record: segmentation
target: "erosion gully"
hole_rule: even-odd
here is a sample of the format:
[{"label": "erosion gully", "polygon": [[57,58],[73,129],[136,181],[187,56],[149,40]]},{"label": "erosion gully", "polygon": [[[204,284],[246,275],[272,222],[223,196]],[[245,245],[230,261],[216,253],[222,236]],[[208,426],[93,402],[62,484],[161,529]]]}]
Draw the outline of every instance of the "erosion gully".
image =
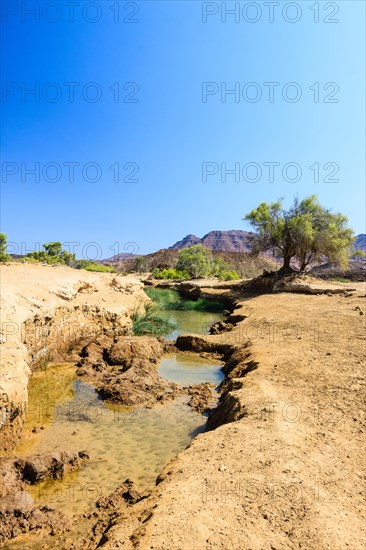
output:
[{"label": "erosion gully", "polygon": [[[18,457],[54,451],[65,448],[73,451],[86,450],[91,458],[80,469],[67,474],[61,481],[49,481],[29,486],[29,492],[38,505],[49,505],[71,516],[82,514],[91,510],[99,497],[109,494],[123,481],[128,478],[134,480],[142,490],[149,490],[153,485],[159,473],[170,460],[185,448],[196,435],[204,431],[207,417],[195,412],[187,405],[188,397],[180,397],[172,402],[154,407],[131,410],[107,404],[101,400],[93,386],[86,384],[78,379],[75,366],[68,364],[58,365],[50,364],[45,370],[34,373],[29,385],[29,403],[21,441],[13,453]],[[218,386],[223,378],[220,361],[203,358],[196,354],[177,353],[162,358],[158,367],[160,376],[181,385],[196,384],[207,382]],[[207,333],[212,324],[224,318],[223,311],[165,310],[160,314],[176,322],[176,329],[164,337],[174,341],[180,333]],[[6,548],[25,548],[24,543],[29,540],[28,548],[32,548],[31,535],[26,535],[18,544],[17,539],[7,544]]]}]

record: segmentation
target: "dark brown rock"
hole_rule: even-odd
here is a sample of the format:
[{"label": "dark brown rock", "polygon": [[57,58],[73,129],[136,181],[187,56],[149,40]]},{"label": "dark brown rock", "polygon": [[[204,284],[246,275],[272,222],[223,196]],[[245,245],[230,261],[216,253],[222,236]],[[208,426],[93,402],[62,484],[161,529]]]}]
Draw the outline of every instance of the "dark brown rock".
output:
[{"label": "dark brown rock", "polygon": [[82,452],[78,453],[67,450],[45,454],[41,454],[19,459],[14,462],[14,466],[19,472],[22,480],[33,484],[48,479],[62,479],[65,473],[79,467],[81,461],[89,458],[86,452]]}]

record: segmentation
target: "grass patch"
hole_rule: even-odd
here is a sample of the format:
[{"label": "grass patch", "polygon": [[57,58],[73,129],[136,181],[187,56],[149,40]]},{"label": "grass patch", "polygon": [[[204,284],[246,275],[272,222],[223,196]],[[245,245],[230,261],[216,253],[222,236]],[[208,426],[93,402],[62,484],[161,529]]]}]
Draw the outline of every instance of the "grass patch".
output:
[{"label": "grass patch", "polygon": [[162,336],[168,334],[177,328],[177,326],[175,322],[160,316],[155,305],[153,304],[147,304],[144,310],[136,309],[133,313],[131,317],[133,323],[132,328],[134,335],[138,336],[145,335]]},{"label": "grass patch", "polygon": [[223,302],[207,300],[203,298],[200,298],[194,301],[192,300],[186,300],[181,297],[177,291],[166,289],[168,290],[150,287],[145,288],[145,292],[156,305],[159,310],[166,311],[172,310],[179,311],[195,311],[220,313],[227,308]]}]

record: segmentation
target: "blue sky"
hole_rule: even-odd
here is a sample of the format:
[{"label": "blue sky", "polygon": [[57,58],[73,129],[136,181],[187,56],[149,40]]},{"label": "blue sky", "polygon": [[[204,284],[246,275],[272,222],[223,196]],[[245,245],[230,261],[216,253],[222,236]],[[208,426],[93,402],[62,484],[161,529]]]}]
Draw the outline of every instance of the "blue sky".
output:
[{"label": "blue sky", "polygon": [[[270,23],[269,8],[262,2],[239,2],[240,12],[232,15],[221,12],[221,2],[180,1],[98,2],[76,2],[73,23],[67,7],[59,0],[59,11],[44,1],[38,21],[17,2],[2,2],[2,229],[17,249],[34,249],[36,244],[57,240],[73,244],[78,256],[107,257],[118,251],[146,253],[170,245],[190,232],[200,236],[214,229],[249,229],[241,218],[259,203],[284,197],[288,204],[297,193],[300,197],[316,193],[324,205],[347,214],[356,233],[364,232],[365,179],[364,42],[364,1],[278,3]],[[268,83],[273,83],[274,97],[270,102]],[[225,169],[241,170],[237,176],[224,173]],[[24,92],[39,87],[39,97]],[[273,163],[274,176],[270,182],[269,163]],[[236,2],[225,2],[229,11]],[[26,2],[26,8],[32,8],[36,2]],[[36,167],[37,176],[26,171]],[[202,177],[202,170],[215,173]],[[74,86],[74,101],[68,93]],[[225,89],[237,92],[225,96]],[[90,241],[98,244],[88,248]]]}]

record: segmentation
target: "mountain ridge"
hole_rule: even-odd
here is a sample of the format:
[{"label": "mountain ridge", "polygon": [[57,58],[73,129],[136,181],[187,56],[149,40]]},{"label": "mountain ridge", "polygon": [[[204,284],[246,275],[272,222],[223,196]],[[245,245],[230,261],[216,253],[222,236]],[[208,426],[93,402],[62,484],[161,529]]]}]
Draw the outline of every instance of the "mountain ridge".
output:
[{"label": "mountain ridge", "polygon": [[[213,251],[251,253],[252,247],[249,238],[254,233],[241,230],[214,230],[207,233],[201,238],[193,234],[189,234],[171,246],[163,250],[180,250],[196,244],[201,244],[205,247]],[[125,261],[137,256],[147,256],[145,255],[138,255],[123,253],[104,260],[104,262],[112,262]],[[362,250],[366,255],[366,234],[360,234],[356,236],[355,246],[356,250]]]},{"label": "mountain ridge", "polygon": [[[194,235],[188,235],[170,247],[170,249],[180,249],[185,248],[194,244],[201,244],[211,250],[230,252],[250,252],[252,248],[248,238],[254,233],[241,230],[212,230],[203,236],[201,239]],[[190,244],[192,240],[190,237],[197,239],[194,243]]]}]

